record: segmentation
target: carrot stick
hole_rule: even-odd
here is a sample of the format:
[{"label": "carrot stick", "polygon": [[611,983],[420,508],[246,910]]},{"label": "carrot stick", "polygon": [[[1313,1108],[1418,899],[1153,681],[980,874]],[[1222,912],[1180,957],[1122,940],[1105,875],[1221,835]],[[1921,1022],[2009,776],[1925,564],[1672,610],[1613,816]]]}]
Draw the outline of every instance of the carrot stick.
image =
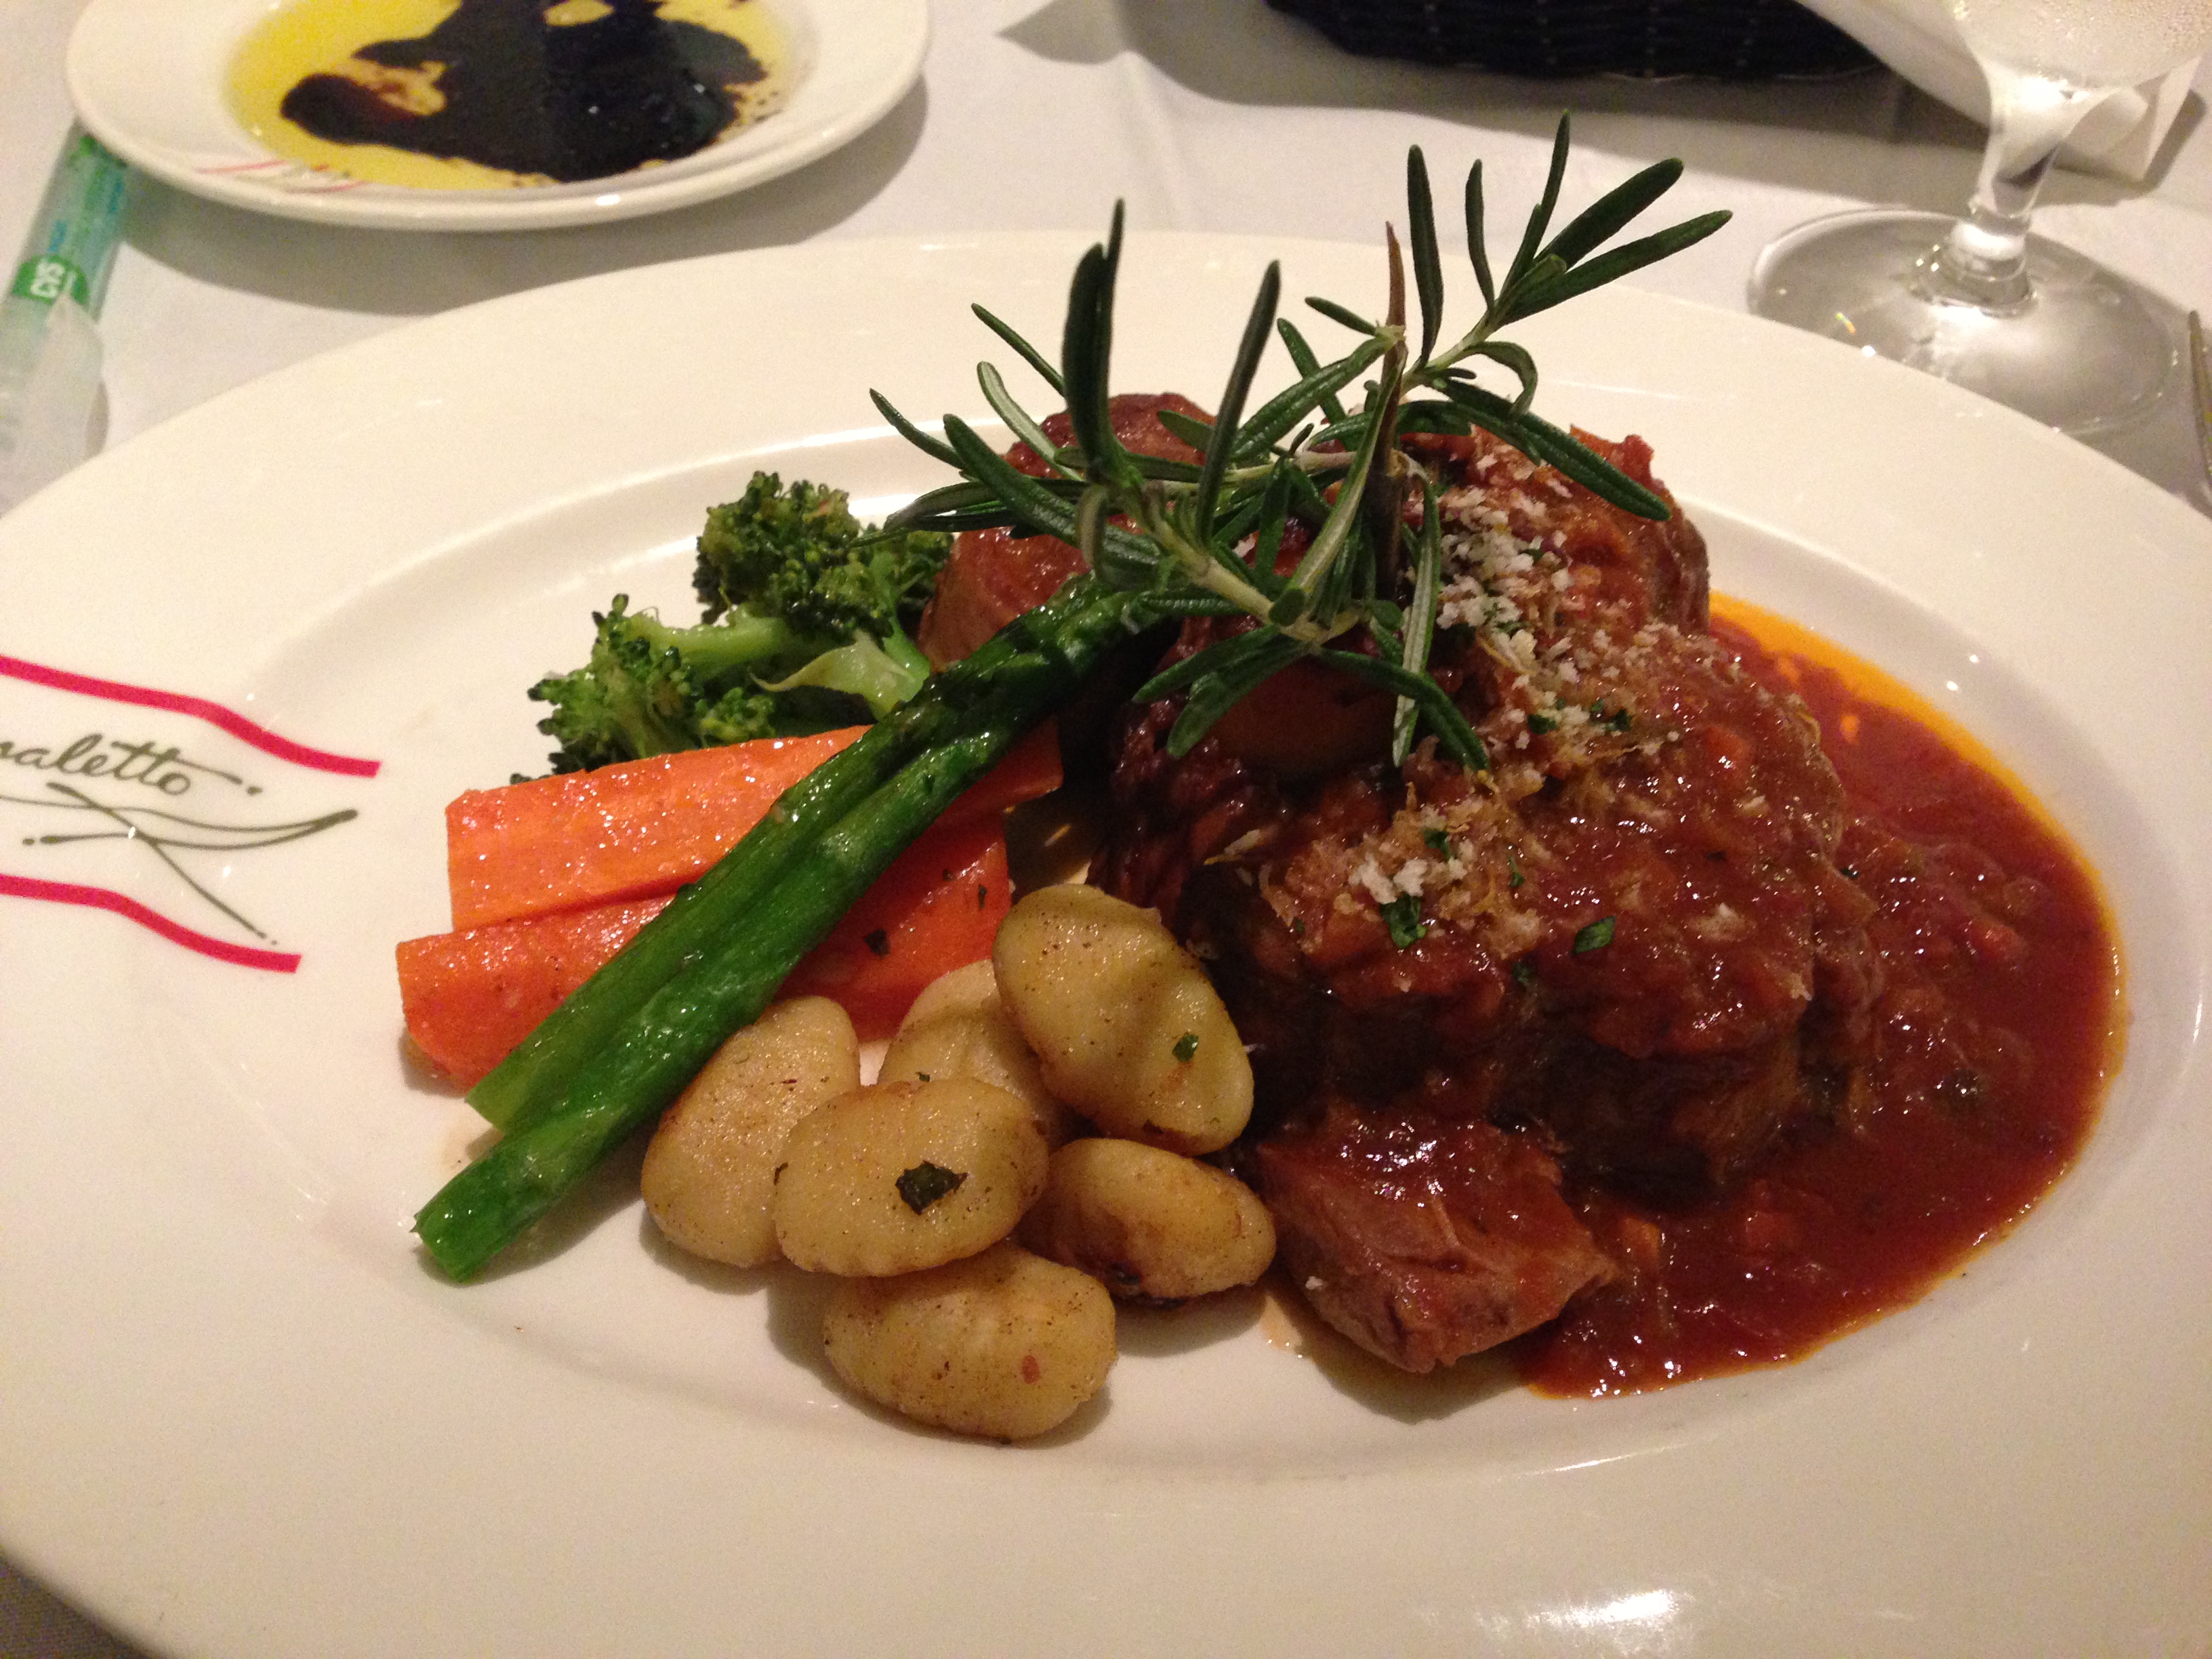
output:
[{"label": "carrot stick", "polygon": [[[448,866],[454,928],[459,930],[672,891],[705,872],[763,816],[781,793],[867,728],[854,726],[806,738],[773,739],[693,750],[463,794],[447,807]],[[940,822],[994,820],[1006,808],[1060,787],[1057,739],[1048,725],[1020,744],[955,804]]]},{"label": "carrot stick", "polygon": [[[863,1040],[889,1036],[919,991],[940,974],[986,957],[1011,900],[1003,833],[995,820],[971,819],[933,826],[889,868],[829,938],[795,969],[782,994],[827,995],[846,1007]],[[463,1086],[471,1086],[666,904],[665,894],[512,920],[404,942],[396,947],[403,1007],[408,1033],[423,1053]]]},{"label": "carrot stick", "polygon": [[669,902],[666,895],[507,921],[400,942],[396,949],[405,1029],[417,1047],[446,1073],[463,1085],[471,1087]]},{"label": "carrot stick", "polygon": [[1011,907],[1011,886],[1003,828],[996,821],[934,825],[887,869],[827,939],[804,959],[784,982],[781,995],[817,994],[830,998],[845,1007],[863,1042],[890,1036],[918,994],[940,975],[988,957],[1000,924]]}]

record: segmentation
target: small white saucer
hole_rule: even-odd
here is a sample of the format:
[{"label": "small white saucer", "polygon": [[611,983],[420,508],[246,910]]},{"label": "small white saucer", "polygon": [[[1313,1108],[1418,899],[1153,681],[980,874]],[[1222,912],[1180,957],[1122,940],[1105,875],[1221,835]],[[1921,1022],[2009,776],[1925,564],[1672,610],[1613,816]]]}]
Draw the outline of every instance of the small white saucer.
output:
[{"label": "small white saucer", "polygon": [[794,169],[845,144],[884,117],[918,78],[927,44],[927,0],[769,0],[791,46],[793,84],[785,106],[684,160],[604,179],[507,190],[440,191],[365,183],[279,157],[252,137],[228,107],[223,93],[234,55],[247,33],[275,9],[274,0],[91,0],[73,33],[66,57],[69,89],[84,126],[115,153],[155,178],[194,194],[271,215],[325,223],[438,231],[499,231],[572,226],[662,211],[743,190]]}]

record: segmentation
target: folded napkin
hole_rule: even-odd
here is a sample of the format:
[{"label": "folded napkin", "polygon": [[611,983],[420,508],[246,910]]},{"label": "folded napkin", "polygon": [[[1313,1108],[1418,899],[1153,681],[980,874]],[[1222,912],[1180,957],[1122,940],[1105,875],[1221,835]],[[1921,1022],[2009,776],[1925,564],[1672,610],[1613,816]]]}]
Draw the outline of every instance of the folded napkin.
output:
[{"label": "folded napkin", "polygon": [[[1802,0],[1809,9],[1856,39],[1898,74],[1965,115],[1986,125],[1989,114],[1989,90],[1979,67],[1957,33],[1943,0]],[[2145,178],[2191,88],[2197,64],[2193,59],[2160,77],[2113,93],[2083,118],[2061,156],[2065,162],[2131,180]]]}]

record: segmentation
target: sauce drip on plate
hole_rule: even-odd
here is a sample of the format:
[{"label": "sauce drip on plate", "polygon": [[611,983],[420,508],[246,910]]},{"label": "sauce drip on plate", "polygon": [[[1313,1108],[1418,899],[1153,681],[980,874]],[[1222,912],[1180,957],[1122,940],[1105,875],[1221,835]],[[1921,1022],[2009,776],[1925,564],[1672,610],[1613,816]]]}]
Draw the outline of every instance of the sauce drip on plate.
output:
[{"label": "sauce drip on plate", "polygon": [[277,14],[246,44],[233,75],[234,105],[258,139],[294,159],[367,181],[448,188],[582,182],[684,158],[773,107],[781,96],[776,46],[756,0],[468,0],[430,5],[398,0],[308,0]]},{"label": "sauce drip on plate", "polygon": [[2087,1139],[2118,1050],[2122,1014],[2117,948],[2087,864],[1972,740],[1888,678],[1795,625],[1735,602],[1716,602],[1713,629],[1759,679],[1797,694],[1814,714],[1861,828],[1846,834],[1838,861],[1878,907],[1873,928],[1889,978],[1876,1014],[1883,1027],[1866,1087],[1769,1152],[1749,1178],[1702,1199],[1668,1206],[1593,1188],[1568,1188],[1570,1203],[1628,1273],[1571,1303],[1558,1320],[1514,1345],[1519,1369],[1541,1391],[1563,1395],[1621,1394],[1800,1357],[1843,1332],[1915,1300],[2019,1219],[2065,1171]]}]

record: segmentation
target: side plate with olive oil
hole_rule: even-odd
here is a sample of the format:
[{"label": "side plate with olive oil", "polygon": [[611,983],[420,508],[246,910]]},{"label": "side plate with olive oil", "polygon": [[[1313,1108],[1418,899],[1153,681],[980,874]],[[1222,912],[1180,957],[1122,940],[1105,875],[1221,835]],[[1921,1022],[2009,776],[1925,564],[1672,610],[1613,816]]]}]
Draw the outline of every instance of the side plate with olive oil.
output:
[{"label": "side plate with olive oil", "polygon": [[301,220],[428,230],[505,230],[575,225],[665,210],[741,190],[795,168],[850,141],[884,115],[917,79],[927,38],[927,0],[553,0],[525,9],[465,0],[218,0],[183,8],[164,0],[91,0],[71,39],[67,61],[70,92],[86,126],[125,160],[176,187],[241,207]]}]

